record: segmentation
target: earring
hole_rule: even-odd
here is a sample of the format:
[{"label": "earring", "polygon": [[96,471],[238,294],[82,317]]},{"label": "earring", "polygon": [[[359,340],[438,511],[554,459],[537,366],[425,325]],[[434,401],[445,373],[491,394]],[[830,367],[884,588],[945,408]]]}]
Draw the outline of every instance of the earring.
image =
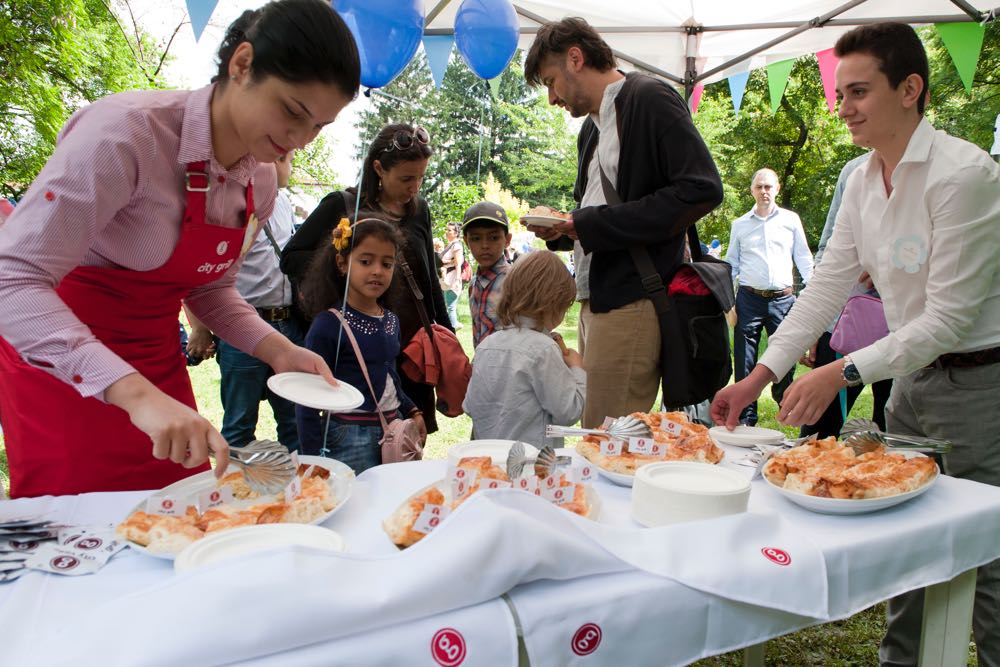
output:
[{"label": "earring", "polygon": [[230,78],[232,81],[236,81],[237,79],[238,78],[234,75],[231,75]]},{"label": "earring", "polygon": [[382,180],[383,179],[379,178],[378,183],[378,191],[381,192],[382,190]]}]

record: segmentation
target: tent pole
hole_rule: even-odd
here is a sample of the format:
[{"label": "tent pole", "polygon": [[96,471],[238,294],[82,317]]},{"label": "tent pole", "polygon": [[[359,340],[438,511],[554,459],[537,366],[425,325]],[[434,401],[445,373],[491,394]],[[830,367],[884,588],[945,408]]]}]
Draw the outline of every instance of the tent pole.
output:
[{"label": "tent pole", "polygon": [[823,26],[833,18],[838,15],[864,3],[867,0],[851,0],[845,4],[821,16],[800,25],[789,32],[762,45],[733,58],[722,64],[698,76],[696,80],[703,80],[734,65],[750,58],[755,55],[810,29]]},{"label": "tent pole", "polygon": [[451,0],[440,0],[427,14],[425,20],[425,27],[430,25],[431,22],[450,4]]},{"label": "tent pole", "polygon": [[974,7],[965,0],[950,0],[953,4],[964,12],[974,21],[979,22],[985,20],[989,13],[987,12],[981,12]]}]

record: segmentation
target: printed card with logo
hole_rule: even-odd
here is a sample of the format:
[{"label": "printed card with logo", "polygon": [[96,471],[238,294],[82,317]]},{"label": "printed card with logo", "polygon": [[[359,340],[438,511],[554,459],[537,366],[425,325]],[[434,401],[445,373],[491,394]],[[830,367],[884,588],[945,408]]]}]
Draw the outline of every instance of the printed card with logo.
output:
[{"label": "printed card with logo", "polygon": [[413,530],[424,534],[428,534],[434,530],[447,515],[449,512],[447,508],[440,505],[430,504],[426,504],[413,525]]},{"label": "printed card with logo", "polygon": [[664,418],[661,422],[660,426],[661,430],[675,437],[680,437],[682,433],[682,425],[676,422]]},{"label": "printed card with logo", "polygon": [[629,437],[629,451],[635,454],[657,457],[664,457],[666,454],[666,448],[664,444],[657,442],[652,438],[642,437]]},{"label": "printed card with logo", "polygon": [[621,454],[625,444],[625,441],[617,438],[612,438],[608,439],[602,439],[600,443],[600,453],[605,456],[616,456]]},{"label": "printed card with logo", "polygon": [[206,490],[198,494],[198,510],[200,514],[208,510],[224,504],[233,502],[234,498],[232,488],[228,485],[223,487]]},{"label": "printed card with logo", "polygon": [[151,514],[171,516],[184,516],[188,502],[186,497],[179,497],[163,495],[161,496],[152,496],[147,500],[146,507],[146,513]]},{"label": "printed card with logo", "polygon": [[53,543],[47,543],[40,546],[24,563],[27,568],[58,574],[75,576],[91,574],[100,570],[112,554],[96,553],[90,553],[82,550],[59,546]]}]

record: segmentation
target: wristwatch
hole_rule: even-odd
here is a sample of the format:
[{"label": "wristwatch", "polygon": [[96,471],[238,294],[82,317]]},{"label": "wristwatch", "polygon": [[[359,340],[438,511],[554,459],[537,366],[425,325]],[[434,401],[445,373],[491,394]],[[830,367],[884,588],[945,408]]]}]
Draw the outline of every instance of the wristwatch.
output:
[{"label": "wristwatch", "polygon": [[849,388],[863,384],[860,373],[849,355],[844,356],[844,365],[842,371],[842,377]]}]

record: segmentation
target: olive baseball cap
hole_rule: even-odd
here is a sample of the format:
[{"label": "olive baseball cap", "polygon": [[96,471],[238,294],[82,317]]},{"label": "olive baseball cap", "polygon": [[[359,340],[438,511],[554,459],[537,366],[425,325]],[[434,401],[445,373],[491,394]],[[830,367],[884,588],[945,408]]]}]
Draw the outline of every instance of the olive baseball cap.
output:
[{"label": "olive baseball cap", "polygon": [[505,231],[509,231],[509,222],[503,207],[488,201],[482,201],[470,207],[464,214],[462,225],[463,232],[467,229],[470,224],[476,221],[482,221],[495,223],[501,225]]}]

